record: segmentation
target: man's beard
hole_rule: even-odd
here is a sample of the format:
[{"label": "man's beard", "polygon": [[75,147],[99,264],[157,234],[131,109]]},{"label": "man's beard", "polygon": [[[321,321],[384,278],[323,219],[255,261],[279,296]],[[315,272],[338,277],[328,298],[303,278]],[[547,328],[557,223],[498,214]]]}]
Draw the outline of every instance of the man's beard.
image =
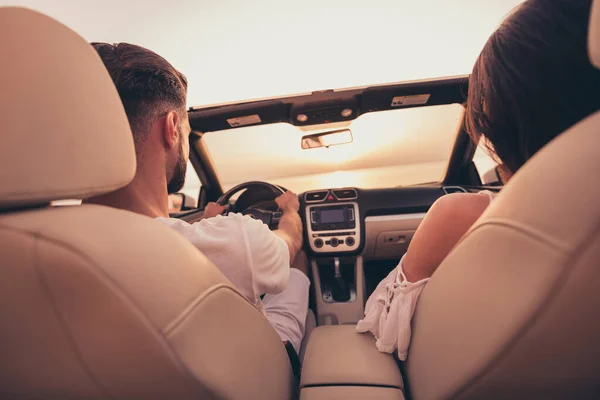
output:
[{"label": "man's beard", "polygon": [[177,161],[173,171],[170,177],[167,182],[167,186],[168,194],[172,194],[178,192],[183,188],[185,181],[187,167],[187,163],[185,160],[183,152],[183,139],[184,141],[183,134],[179,144],[179,152]]}]

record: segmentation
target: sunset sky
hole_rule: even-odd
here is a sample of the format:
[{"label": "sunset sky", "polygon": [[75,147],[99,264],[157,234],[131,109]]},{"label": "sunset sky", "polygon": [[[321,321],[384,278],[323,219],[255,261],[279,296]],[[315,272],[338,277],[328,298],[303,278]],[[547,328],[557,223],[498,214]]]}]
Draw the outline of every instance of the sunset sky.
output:
[{"label": "sunset sky", "polygon": [[[189,82],[188,107],[323,90],[446,76],[468,74],[480,50],[491,33],[520,0],[301,0],[177,0],[154,2],[143,0],[0,0],[0,5],[21,5],[40,11],[64,23],[89,41],[128,42],[144,46],[159,53],[187,76]],[[250,130],[251,136],[233,133],[207,135],[207,142],[226,187],[250,179],[268,179],[281,176],[296,191],[323,186],[409,184],[438,177],[445,167],[456,129],[456,113],[433,117],[425,110],[426,120],[402,115],[398,121],[414,121],[401,127],[389,119],[391,125],[383,126],[386,117],[373,117],[371,126],[360,120],[355,121],[355,143],[310,153],[299,151],[299,133],[285,126]],[[254,136],[276,131],[292,133],[282,136],[278,147],[290,149],[285,155],[253,151]],[[198,177],[192,170],[185,187],[188,193],[197,195],[199,187]],[[385,168],[365,161],[385,150],[389,152]],[[281,163],[287,159],[286,169],[279,171],[270,170],[266,160]],[[362,135],[370,135],[379,141],[367,141]],[[427,154],[421,159],[414,159],[413,154]]]},{"label": "sunset sky", "polygon": [[519,0],[292,0],[176,0],[151,2],[146,0],[0,0],[0,5],[21,5],[43,12],[61,21],[90,41],[129,42],[147,47],[163,56],[188,77],[189,85],[188,105],[200,105],[329,89],[469,73],[477,55],[490,34]]}]

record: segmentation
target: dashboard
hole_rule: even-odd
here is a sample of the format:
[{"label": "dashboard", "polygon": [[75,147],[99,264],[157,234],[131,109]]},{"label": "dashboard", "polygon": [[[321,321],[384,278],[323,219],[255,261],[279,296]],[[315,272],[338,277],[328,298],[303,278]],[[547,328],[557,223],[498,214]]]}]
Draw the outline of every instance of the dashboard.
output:
[{"label": "dashboard", "polygon": [[303,220],[305,250],[315,257],[341,257],[362,255],[366,260],[400,258],[406,250],[414,233],[432,204],[440,197],[453,192],[476,192],[482,189],[456,186],[424,185],[418,186],[381,189],[335,188],[309,191],[300,195],[300,215]]},{"label": "dashboard", "polygon": [[[484,189],[498,192],[498,187],[443,186],[439,184],[379,189],[337,188],[314,190],[299,194],[300,206],[299,213],[303,223],[304,250],[314,258],[351,257],[360,255],[366,261],[380,259],[398,259],[404,254],[412,237],[429,209],[438,198],[447,194],[457,192],[477,192]],[[273,194],[265,191],[264,193],[244,193],[237,199],[236,208],[257,207],[268,210],[277,210]],[[195,211],[177,217],[191,223],[198,221],[203,218],[202,214]]]}]

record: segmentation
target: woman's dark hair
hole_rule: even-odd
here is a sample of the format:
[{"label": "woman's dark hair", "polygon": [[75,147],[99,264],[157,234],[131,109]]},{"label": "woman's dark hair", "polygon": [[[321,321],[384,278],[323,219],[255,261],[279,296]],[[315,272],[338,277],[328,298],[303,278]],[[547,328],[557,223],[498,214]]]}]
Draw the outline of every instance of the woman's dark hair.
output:
[{"label": "woman's dark hair", "polygon": [[489,38],[475,64],[470,78],[466,117],[467,130],[476,144],[482,135],[486,137],[493,152],[513,174],[533,155],[556,136],[582,119],[600,109],[600,72],[593,67],[588,59],[587,40],[591,0],[527,0],[514,11]]}]

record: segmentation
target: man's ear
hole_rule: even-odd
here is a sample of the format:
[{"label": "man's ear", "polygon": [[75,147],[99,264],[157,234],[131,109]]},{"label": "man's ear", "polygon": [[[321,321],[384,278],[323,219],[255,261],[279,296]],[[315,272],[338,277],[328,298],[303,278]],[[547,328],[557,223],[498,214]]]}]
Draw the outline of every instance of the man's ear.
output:
[{"label": "man's ear", "polygon": [[166,144],[169,148],[173,148],[177,146],[179,138],[179,133],[177,128],[179,124],[179,116],[176,111],[171,110],[167,114],[164,121],[163,132],[164,139]]}]

